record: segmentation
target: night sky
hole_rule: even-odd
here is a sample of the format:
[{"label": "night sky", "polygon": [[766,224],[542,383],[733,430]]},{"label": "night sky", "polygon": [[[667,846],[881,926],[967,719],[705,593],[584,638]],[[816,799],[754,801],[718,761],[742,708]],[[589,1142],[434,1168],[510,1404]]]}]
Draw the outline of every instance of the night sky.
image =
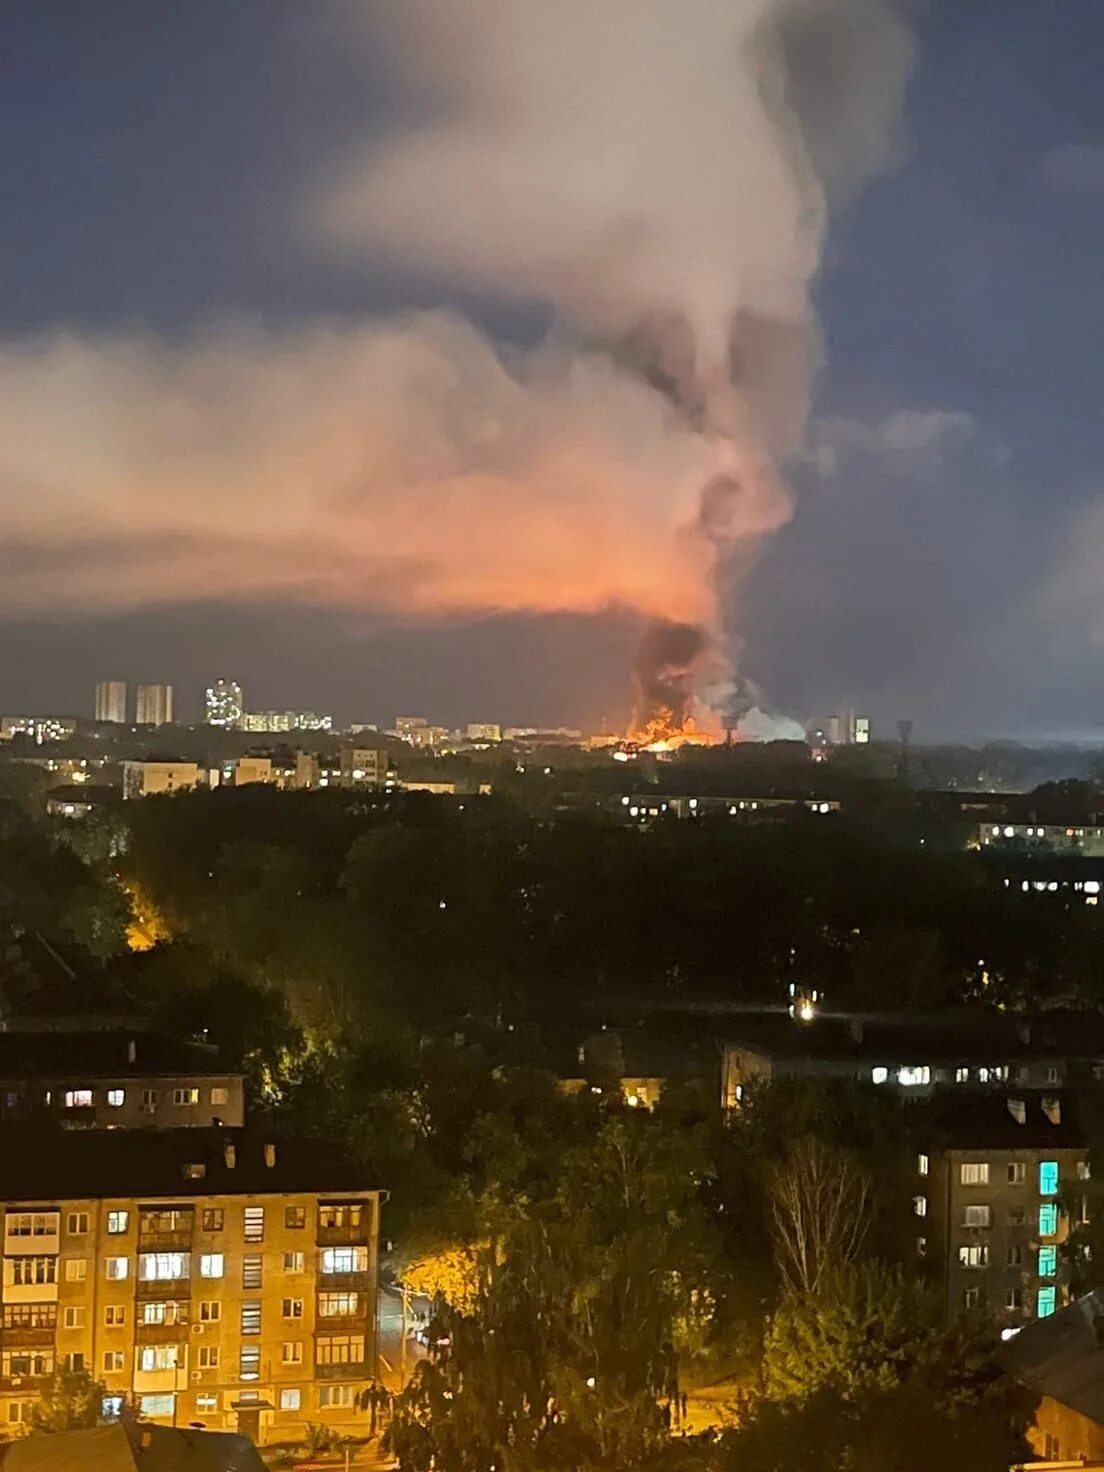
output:
[{"label": "night sky", "polygon": [[[142,498],[117,505],[98,473],[80,474],[82,436],[108,437],[62,392],[24,404],[23,364],[47,342],[153,341],[163,353],[213,331],[294,333],[305,323],[359,324],[407,309],[455,309],[509,350],[535,341],[549,324],[545,305],[380,253],[340,250],[303,224],[351,154],[417,126],[421,116],[366,5],[316,0],[38,1],[9,7],[0,28],[0,331],[0,395],[20,407],[0,423],[0,571],[35,574],[0,623],[0,709],[90,712],[95,679],[169,680],[183,717],[198,716],[200,687],[219,674],[241,680],[249,707],[298,706],[332,710],[340,720],[390,720],[398,710],[442,720],[596,724],[625,720],[636,616],[462,609],[406,616],[401,589],[374,596],[395,574],[368,564],[340,570],[353,595],[317,597],[328,551],[302,582],[281,562],[278,586],[250,578],[251,546],[239,520],[220,545],[216,577],[199,542],[218,513],[218,487],[208,487],[192,532],[203,568],[191,586],[190,547],[119,608],[87,572],[111,540],[140,533]],[[771,536],[736,596],[745,667],[778,710],[802,717],[854,704],[888,734],[898,716],[912,716],[918,737],[1104,731],[1104,356],[1104,109],[1099,98],[1104,12],[1099,0],[935,0],[911,22],[918,38],[898,164],[833,215],[814,292],[825,347],[803,449],[787,465],[797,504],[792,520]],[[262,529],[286,512],[266,499],[264,466],[248,479],[251,516]],[[162,481],[141,462],[147,500],[190,497],[187,480]],[[47,443],[32,461],[17,444],[20,423]],[[163,395],[147,407],[151,425],[173,406]],[[53,474],[80,487],[54,502]],[[420,544],[403,551],[416,570]]]}]

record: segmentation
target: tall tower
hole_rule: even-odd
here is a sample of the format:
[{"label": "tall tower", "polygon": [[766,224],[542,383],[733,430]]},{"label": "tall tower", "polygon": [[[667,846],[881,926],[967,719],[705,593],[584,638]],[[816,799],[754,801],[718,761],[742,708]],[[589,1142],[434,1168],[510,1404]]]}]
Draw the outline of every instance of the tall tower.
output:
[{"label": "tall tower", "polygon": [[136,720],[138,724],[158,727],[173,723],[173,686],[165,684],[139,685],[136,691]]},{"label": "tall tower", "polygon": [[122,681],[102,681],[96,684],[95,697],[95,721],[100,722],[124,724],[126,722],[127,690],[126,683]]},{"label": "tall tower", "polygon": [[205,714],[206,722],[213,726],[231,729],[237,727],[240,723],[244,710],[241,686],[237,682],[220,679],[205,691]]}]

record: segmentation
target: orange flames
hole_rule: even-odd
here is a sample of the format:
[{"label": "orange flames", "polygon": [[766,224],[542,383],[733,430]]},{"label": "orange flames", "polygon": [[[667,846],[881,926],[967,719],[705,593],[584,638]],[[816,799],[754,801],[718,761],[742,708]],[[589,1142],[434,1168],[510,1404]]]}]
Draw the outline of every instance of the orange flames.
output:
[{"label": "orange flames", "polygon": [[709,715],[696,717],[690,716],[680,723],[674,711],[667,706],[658,710],[644,725],[630,730],[626,737],[626,747],[661,754],[675,750],[686,745],[712,745],[724,738],[719,723],[709,721]]}]

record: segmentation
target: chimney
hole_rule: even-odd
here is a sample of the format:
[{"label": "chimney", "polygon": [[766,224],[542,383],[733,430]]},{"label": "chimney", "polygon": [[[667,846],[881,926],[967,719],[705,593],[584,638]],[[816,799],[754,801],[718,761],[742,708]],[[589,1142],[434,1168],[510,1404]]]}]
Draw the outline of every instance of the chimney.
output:
[{"label": "chimney", "polygon": [[127,1044],[127,1059],[128,1063],[132,1064],[136,1062],[136,1040],[130,1037]]},{"label": "chimney", "polygon": [[276,1147],[275,1143],[265,1143],[264,1148],[264,1162],[266,1167],[270,1169],[275,1167],[276,1163]]},{"label": "chimney", "polygon": [[236,1149],[235,1145],[232,1141],[228,1140],[224,1144],[224,1160],[226,1168],[230,1170],[234,1169],[236,1165]]},{"label": "chimney", "polygon": [[1042,1110],[1049,1122],[1054,1125],[1059,1125],[1061,1121],[1061,1101],[1056,1097],[1044,1097],[1042,1101]]},{"label": "chimney", "polygon": [[849,1033],[851,1038],[856,1044],[861,1045],[864,1040],[864,1025],[861,1018],[852,1018],[849,1022]]},{"label": "chimney", "polygon": [[1007,1107],[1009,1113],[1016,1123],[1022,1126],[1026,1124],[1026,1105],[1024,1099],[1014,1098],[1007,1099]]}]

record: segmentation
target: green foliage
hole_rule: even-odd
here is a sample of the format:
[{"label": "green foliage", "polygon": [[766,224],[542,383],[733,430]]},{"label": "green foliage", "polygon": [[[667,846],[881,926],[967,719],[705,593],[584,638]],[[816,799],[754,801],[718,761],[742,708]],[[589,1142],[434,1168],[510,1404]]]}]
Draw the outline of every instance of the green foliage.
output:
[{"label": "green foliage", "polygon": [[106,1388],[103,1382],[92,1378],[87,1370],[60,1370],[43,1389],[39,1400],[30,1406],[30,1426],[34,1433],[55,1433],[95,1426],[100,1418],[101,1407]]}]

